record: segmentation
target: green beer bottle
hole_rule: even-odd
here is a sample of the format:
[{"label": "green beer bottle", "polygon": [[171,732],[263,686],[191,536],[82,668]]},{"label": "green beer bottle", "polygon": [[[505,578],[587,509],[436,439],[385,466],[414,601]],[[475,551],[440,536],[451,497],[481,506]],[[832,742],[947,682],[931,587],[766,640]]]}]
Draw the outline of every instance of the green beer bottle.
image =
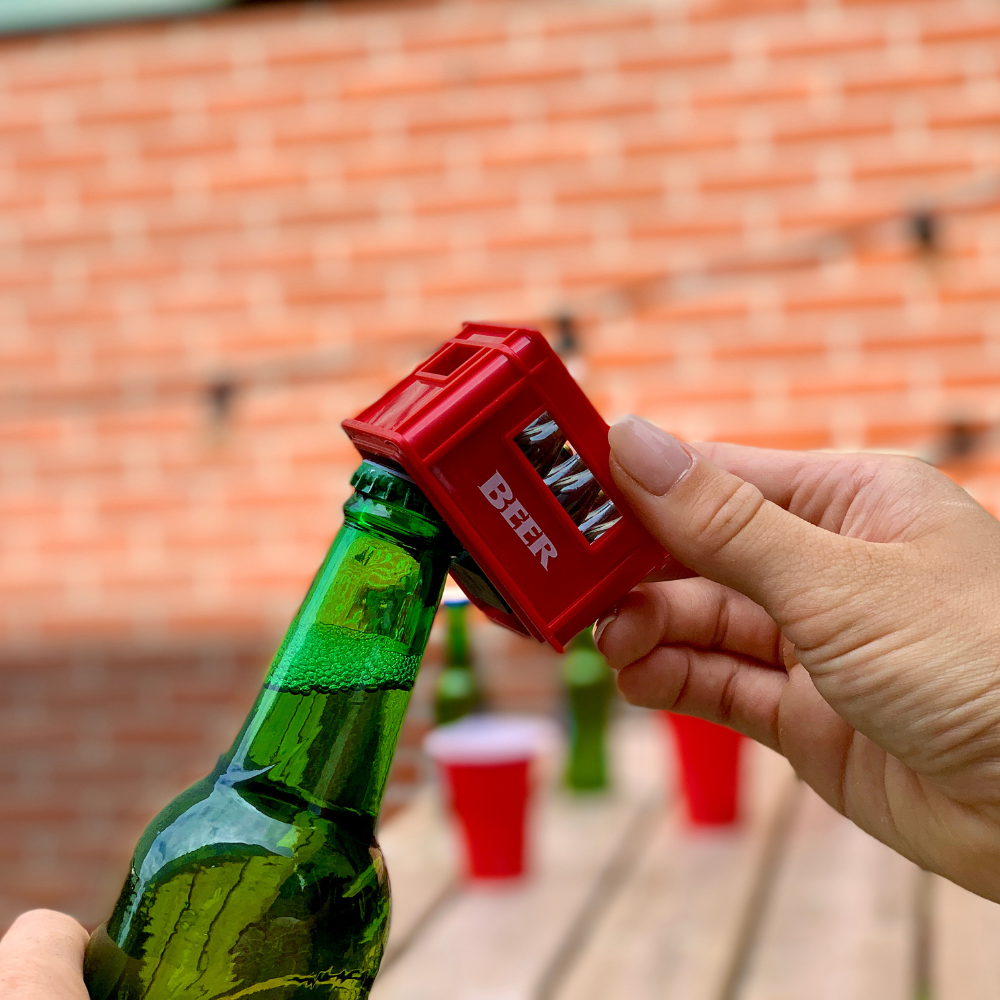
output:
[{"label": "green beer bottle", "polygon": [[389,918],[389,883],[374,830],[396,743],[456,541],[425,498],[406,477],[366,461],[353,478],[355,493],[345,506],[345,519],[275,657],[258,698],[233,745],[210,775],[178,796],[151,823],[139,841],[128,878],[109,921],[93,934],[85,956],[85,977],[92,1000],[238,1000],[298,1000],[309,997],[361,1000],[367,996],[383,953]]},{"label": "green beer bottle", "polygon": [[435,717],[438,725],[456,720],[479,708],[481,701],[481,694],[471,657],[467,616],[468,598],[456,587],[446,589],[444,600],[447,622],[445,665],[437,680],[435,704]]},{"label": "green beer bottle", "polygon": [[587,628],[571,640],[568,652],[563,661],[563,674],[567,696],[570,730],[569,750],[567,758],[564,780],[569,788],[580,791],[595,791],[607,788],[606,735],[609,704],[613,690],[612,672],[593,642],[591,630]]}]

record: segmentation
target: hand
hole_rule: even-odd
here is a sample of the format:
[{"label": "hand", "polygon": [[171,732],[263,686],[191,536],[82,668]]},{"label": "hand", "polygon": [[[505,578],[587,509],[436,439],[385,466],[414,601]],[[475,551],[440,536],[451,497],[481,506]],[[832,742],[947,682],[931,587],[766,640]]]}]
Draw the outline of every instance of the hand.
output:
[{"label": "hand", "polygon": [[36,910],[21,914],[0,942],[0,996],[5,1000],[88,1000],[88,993],[83,980],[83,957],[88,938],[86,930],[72,918],[64,914],[48,910]]},{"label": "hand", "polygon": [[640,585],[594,628],[599,647],[618,672],[619,689],[633,703],[695,715],[730,726],[783,754],[807,783],[853,822],[908,858],[980,894],[1000,902],[1000,524],[944,475],[916,460],[896,457],[783,452],[728,445],[687,446],[646,422],[632,416],[611,428],[612,475],[638,517],[665,549],[699,576]]}]

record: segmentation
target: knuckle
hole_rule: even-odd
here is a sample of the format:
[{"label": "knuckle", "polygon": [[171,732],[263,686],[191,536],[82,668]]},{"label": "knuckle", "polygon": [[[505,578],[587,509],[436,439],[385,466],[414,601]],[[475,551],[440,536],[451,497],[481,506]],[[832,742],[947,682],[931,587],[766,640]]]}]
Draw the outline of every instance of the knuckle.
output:
[{"label": "knuckle", "polygon": [[731,724],[734,718],[734,709],[739,696],[740,674],[739,669],[733,668],[725,680],[719,698],[719,721],[724,724]]},{"label": "knuckle", "polygon": [[925,462],[915,457],[899,455],[889,457],[887,462],[876,468],[873,478],[899,486],[920,485],[926,483],[929,478],[935,478],[937,474],[936,470]]},{"label": "knuckle", "polygon": [[753,522],[766,502],[758,487],[746,482],[738,481],[722,496],[715,495],[706,497],[692,526],[702,545],[711,555],[718,555],[743,533]]}]

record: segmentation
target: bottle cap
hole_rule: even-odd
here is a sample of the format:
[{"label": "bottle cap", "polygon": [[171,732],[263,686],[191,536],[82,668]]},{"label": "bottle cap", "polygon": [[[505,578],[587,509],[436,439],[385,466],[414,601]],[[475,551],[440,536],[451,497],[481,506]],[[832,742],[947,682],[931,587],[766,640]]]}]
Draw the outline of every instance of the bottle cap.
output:
[{"label": "bottle cap", "polygon": [[356,493],[407,509],[435,521],[441,521],[440,516],[417,485],[404,471],[365,459],[352,476],[351,483]]}]

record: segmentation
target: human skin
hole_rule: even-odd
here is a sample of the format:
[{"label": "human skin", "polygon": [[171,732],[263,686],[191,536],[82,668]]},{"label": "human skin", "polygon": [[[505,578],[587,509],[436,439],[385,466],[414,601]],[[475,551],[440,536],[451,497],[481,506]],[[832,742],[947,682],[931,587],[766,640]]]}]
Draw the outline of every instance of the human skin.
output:
[{"label": "human skin", "polygon": [[0,996],[5,1000],[89,1000],[82,973],[84,952],[88,939],[87,931],[70,916],[50,910],[35,910],[20,915],[0,942]]},{"label": "human skin", "polygon": [[615,669],[623,696],[637,705],[670,709],[729,726],[785,755],[801,778],[858,826],[923,867],[1000,902],[1000,523],[943,474],[912,458],[784,452],[721,444],[685,445],[647,422],[630,416],[610,429],[612,476],[646,529],[675,558],[673,580],[642,583],[594,627],[598,646]]}]

